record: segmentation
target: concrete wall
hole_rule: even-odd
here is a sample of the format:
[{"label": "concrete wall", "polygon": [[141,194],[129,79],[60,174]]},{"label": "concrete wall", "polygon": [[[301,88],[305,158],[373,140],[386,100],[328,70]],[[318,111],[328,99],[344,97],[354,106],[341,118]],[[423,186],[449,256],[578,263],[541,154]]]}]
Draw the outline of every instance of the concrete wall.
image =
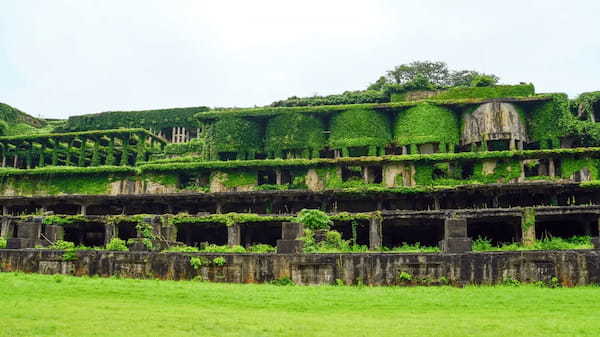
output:
[{"label": "concrete wall", "polygon": [[[412,284],[439,284],[445,277],[452,285],[477,284],[494,284],[510,278],[524,282],[547,281],[556,276],[564,286],[600,284],[600,250],[499,252],[452,254],[304,254],[300,255],[282,254],[199,254],[177,253],[143,253],[96,251],[77,251],[77,259],[73,261],[63,261],[63,251],[32,250],[0,250],[0,271],[17,271],[50,274],[97,275],[106,277],[114,275],[133,278],[152,278],[178,280],[198,277],[215,282],[252,283],[261,283],[284,277],[288,277],[298,284],[306,285],[319,284],[334,284],[338,278],[346,284],[385,285],[407,284],[399,279],[400,272],[409,273],[413,279]],[[189,263],[191,256],[202,257],[205,263],[197,270]],[[220,267],[211,261],[216,257],[224,257],[227,263]]]}]

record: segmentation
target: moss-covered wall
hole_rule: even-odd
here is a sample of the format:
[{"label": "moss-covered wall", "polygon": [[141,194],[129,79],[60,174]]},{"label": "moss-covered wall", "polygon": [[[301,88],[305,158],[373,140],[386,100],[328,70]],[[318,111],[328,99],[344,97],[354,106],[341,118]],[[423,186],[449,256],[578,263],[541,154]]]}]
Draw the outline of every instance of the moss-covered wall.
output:
[{"label": "moss-covered wall", "polygon": [[445,152],[459,143],[459,131],[457,119],[453,112],[445,108],[429,104],[421,104],[417,106],[400,112],[394,124],[394,140],[397,145],[405,145],[431,143],[439,143],[444,150],[439,152]]}]

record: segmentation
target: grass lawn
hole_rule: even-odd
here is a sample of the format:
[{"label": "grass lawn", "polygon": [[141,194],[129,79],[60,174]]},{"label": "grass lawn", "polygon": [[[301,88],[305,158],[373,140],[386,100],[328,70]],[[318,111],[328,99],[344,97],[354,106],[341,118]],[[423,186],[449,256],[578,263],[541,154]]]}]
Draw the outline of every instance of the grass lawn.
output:
[{"label": "grass lawn", "polygon": [[548,289],[531,286],[509,287],[469,287],[460,289],[449,287],[339,287],[329,286],[315,287],[229,284],[121,279],[83,278],[0,272],[0,336],[245,336],[541,336],[600,336],[600,287]]}]

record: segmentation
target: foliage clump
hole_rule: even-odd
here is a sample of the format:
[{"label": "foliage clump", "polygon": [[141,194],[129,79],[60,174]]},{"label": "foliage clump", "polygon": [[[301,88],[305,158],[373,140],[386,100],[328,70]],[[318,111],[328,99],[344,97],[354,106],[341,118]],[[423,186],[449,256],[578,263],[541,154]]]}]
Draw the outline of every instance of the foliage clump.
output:
[{"label": "foliage clump", "polygon": [[275,157],[281,157],[281,152],[285,150],[308,150],[313,153],[318,153],[325,146],[326,140],[323,132],[324,128],[323,122],[318,118],[298,113],[291,113],[277,116],[271,119],[268,123],[266,130],[266,141],[265,148],[267,152],[273,153]]},{"label": "foliage clump", "polygon": [[7,246],[7,240],[5,238],[1,237],[0,238],[0,249],[5,249]]},{"label": "foliage clump", "polygon": [[328,230],[333,223],[329,216],[324,212],[320,210],[316,209],[302,209],[299,213],[295,220],[295,221],[304,225],[306,229],[315,230]]},{"label": "foliage clump", "polygon": [[220,119],[214,124],[213,129],[212,144],[215,152],[234,152],[238,153],[238,159],[253,159],[255,154],[261,150],[263,145],[262,132],[262,127],[258,122],[236,117],[228,116]]},{"label": "foliage clump", "polygon": [[395,142],[399,145],[403,145],[431,143],[438,143],[446,145],[457,145],[459,142],[459,130],[457,118],[450,110],[437,106],[429,104],[420,104],[412,108],[401,112],[395,122],[394,137]]},{"label": "foliage clump", "polygon": [[331,137],[329,142],[332,148],[338,149],[352,147],[375,146],[383,146],[389,143],[392,137],[387,116],[380,112],[370,109],[350,109],[339,114],[333,117],[331,125]]},{"label": "foliage clump", "polygon": [[106,245],[106,250],[113,251],[127,251],[129,250],[124,240],[117,238],[112,238],[110,242]]}]

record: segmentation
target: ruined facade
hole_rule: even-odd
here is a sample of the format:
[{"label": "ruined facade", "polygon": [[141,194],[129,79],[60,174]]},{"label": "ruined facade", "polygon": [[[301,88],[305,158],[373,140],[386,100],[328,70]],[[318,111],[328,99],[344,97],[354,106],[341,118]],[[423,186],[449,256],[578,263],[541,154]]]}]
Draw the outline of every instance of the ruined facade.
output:
[{"label": "ruined facade", "polygon": [[[232,282],[264,282],[287,276],[302,284],[332,283],[341,278],[347,283],[394,284],[396,273],[407,272],[428,279],[447,279],[451,283],[497,283],[508,276],[536,282],[557,276],[565,285],[594,283],[600,278],[598,254],[595,250],[471,253],[474,239],[485,238],[493,245],[516,243],[524,248],[546,238],[590,237],[598,249],[600,209],[600,150],[595,135],[595,101],[587,96],[570,103],[565,95],[532,93],[516,97],[489,97],[495,90],[491,86],[482,98],[473,90],[473,98],[437,99],[438,91],[411,101],[370,104],[215,110],[183,110],[181,115],[160,123],[129,119],[129,114],[110,113],[121,125],[102,114],[74,117],[58,133],[0,138],[2,222],[0,236],[7,240],[7,250],[0,251],[0,270],[16,270],[171,278],[175,279],[195,277],[188,263],[191,256],[226,257],[228,267],[205,265],[205,278],[216,280],[215,272]],[[365,247],[361,253],[325,255],[303,252],[303,230],[293,223],[301,209],[319,209],[330,215],[333,229],[355,246]],[[57,252],[21,250],[49,246],[60,240],[91,247],[106,247],[115,237],[127,241],[130,251],[151,251],[146,253],[79,252],[81,259],[61,262]],[[252,247],[258,245],[277,247],[277,252],[266,254],[159,253],[167,248],[184,246],[195,247],[210,245]],[[440,252],[409,255],[388,251],[405,244],[439,248]],[[134,124],[144,128],[126,130]]]}]

